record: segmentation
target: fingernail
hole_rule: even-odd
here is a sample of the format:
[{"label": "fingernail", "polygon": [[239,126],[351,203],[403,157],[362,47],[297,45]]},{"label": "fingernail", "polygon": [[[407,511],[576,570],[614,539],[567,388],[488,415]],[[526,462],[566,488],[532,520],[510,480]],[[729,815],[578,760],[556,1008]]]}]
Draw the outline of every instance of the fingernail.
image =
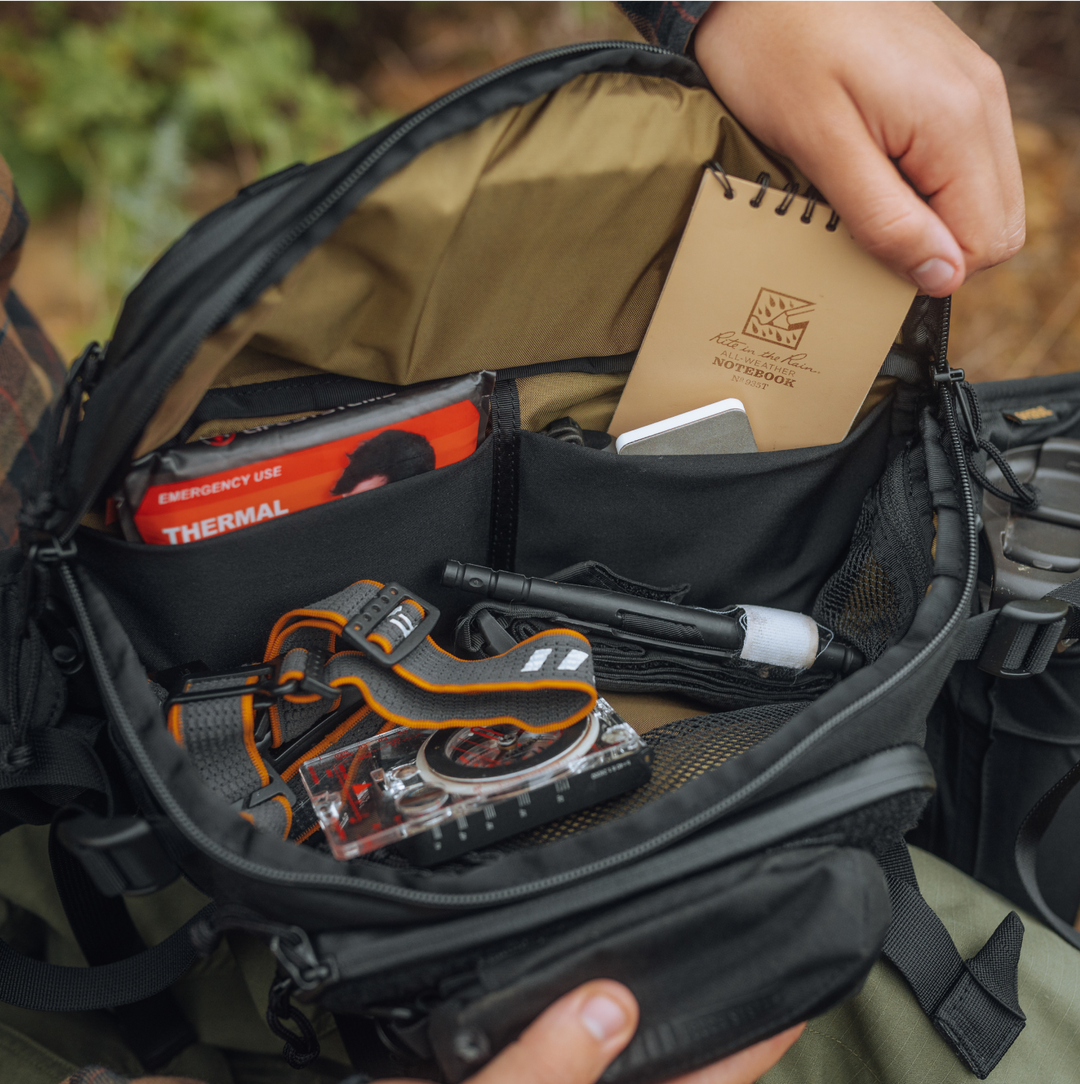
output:
[{"label": "fingernail", "polygon": [[585,1003],[581,1011],[581,1019],[583,1024],[598,1041],[605,1041],[615,1036],[627,1026],[627,1014],[618,1002],[603,996],[594,996]]},{"label": "fingernail", "polygon": [[927,293],[931,293],[944,289],[953,278],[956,272],[955,267],[943,259],[937,258],[931,258],[913,270],[912,276],[919,288]]}]

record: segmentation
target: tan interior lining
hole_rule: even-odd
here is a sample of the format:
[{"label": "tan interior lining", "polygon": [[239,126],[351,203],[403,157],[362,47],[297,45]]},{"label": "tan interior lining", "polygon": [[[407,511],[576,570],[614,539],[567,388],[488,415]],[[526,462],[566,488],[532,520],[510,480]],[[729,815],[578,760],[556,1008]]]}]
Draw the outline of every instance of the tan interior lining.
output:
[{"label": "tan interior lining", "polygon": [[662,78],[615,73],[580,75],[549,95],[510,109],[429,149],[367,196],[330,238],[307,256],[284,278],[274,304],[237,350],[223,350],[218,334],[208,339],[155,414],[139,447],[142,452],[175,435],[207,388],[318,370],[404,384],[488,368],[502,368],[578,357],[614,355],[637,349],[660,292],[705,162],[718,156],[730,173],[751,178],[768,169],[777,185],[797,176],[783,160],[770,157],[736,124],[709,90],[685,88]]}]

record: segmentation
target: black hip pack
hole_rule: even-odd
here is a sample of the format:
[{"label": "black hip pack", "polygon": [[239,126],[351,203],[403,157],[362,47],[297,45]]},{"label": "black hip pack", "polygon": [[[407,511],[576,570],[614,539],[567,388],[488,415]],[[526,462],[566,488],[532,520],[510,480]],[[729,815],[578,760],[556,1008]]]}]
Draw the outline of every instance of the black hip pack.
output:
[{"label": "black hip pack", "polygon": [[[603,1079],[647,1084],[705,1065],[850,997],[884,950],[964,1063],[984,1078],[1024,1025],[1015,985],[1023,926],[1011,915],[973,961],[964,961],[919,893],[903,842],[934,790],[925,723],[960,654],[988,670],[1040,672],[1072,617],[1068,601],[977,617],[982,454],[989,445],[972,391],[947,361],[948,304],[918,297],[855,428],[839,445],[754,454],[617,457],[601,439],[656,303],[705,163],[716,160],[732,175],[806,186],[807,181],[741,131],[688,58],[622,41],[569,47],[528,58],[470,83],[333,158],[262,179],[190,229],[131,292],[108,347],[90,347],[72,370],[40,485],[24,501],[23,548],[4,568],[3,824],[54,823],[53,874],[91,968],[57,968],[0,945],[0,998],[38,1010],[114,1009],[150,1070],[190,1039],[166,987],[230,929],[261,935],[279,961],[269,1016],[295,1066],[315,1057],[314,1032],[291,998],[330,1008],[357,1068],[459,1081],[492,1057],[558,996],[592,976],[623,980],[642,1003],[640,1031]],[[387,722],[433,727],[509,719],[535,731],[581,724],[601,695],[639,732],[647,784],[434,863],[384,850],[336,860],[323,845],[282,749],[333,750],[340,734],[371,737]],[[267,428],[472,373],[489,373],[490,436],[483,409],[453,423],[473,444],[408,449],[419,466],[397,474],[387,442],[369,488],[358,468],[334,483],[339,498],[296,508],[269,496],[161,529],[162,545],[123,537],[125,478],[190,441],[262,440]],[[504,607],[455,590],[447,561],[700,607],[774,607],[807,614],[863,660],[857,669],[720,668],[712,657],[664,651],[665,625],[645,622],[629,637],[580,624],[556,607]],[[162,945],[140,951],[120,896],[154,891],[182,873],[215,903]],[[234,448],[228,473],[139,483],[163,504],[215,498],[258,473]],[[302,607],[305,636],[273,640],[275,621]],[[382,590],[398,610],[398,625],[370,607]],[[338,703],[332,727],[310,704]]]}]

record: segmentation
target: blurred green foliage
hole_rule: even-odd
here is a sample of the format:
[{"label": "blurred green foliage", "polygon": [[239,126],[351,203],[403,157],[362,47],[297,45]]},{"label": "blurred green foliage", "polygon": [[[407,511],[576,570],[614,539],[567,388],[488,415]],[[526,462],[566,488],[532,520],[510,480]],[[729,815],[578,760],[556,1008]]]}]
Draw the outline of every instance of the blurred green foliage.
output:
[{"label": "blurred green foliage", "polygon": [[312,160],[341,149],[388,121],[388,114],[361,115],[356,93],[314,70],[311,43],[303,32],[285,21],[283,6],[264,2],[135,2],[116,4],[29,3],[0,5],[0,151],[8,160],[31,216],[41,216],[66,201],[80,200],[83,256],[111,303],[109,309],[192,216],[183,203],[191,163],[200,159],[230,160],[248,180],[302,160]]}]

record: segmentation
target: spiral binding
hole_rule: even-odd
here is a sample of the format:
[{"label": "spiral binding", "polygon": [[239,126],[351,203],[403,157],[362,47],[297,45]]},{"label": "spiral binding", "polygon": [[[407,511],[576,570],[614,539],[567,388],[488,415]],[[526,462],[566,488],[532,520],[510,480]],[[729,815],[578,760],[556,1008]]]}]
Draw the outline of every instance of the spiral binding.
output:
[{"label": "spiral binding", "polygon": [[[707,168],[721,185],[726,199],[734,199],[736,195],[734,188],[727,173],[719,161],[714,160],[708,163]],[[799,192],[799,181],[790,181],[783,189],[784,195],[775,210],[776,215],[785,216]],[[804,224],[810,224],[815,210],[822,196],[814,186],[810,184],[806,193],[807,205],[798,220]],[[771,185],[771,175],[764,171],[758,174],[756,182],[759,186],[758,192],[750,199],[750,205],[756,208],[760,207]],[[830,232],[835,232],[840,222],[840,215],[833,209],[825,228]]]}]

